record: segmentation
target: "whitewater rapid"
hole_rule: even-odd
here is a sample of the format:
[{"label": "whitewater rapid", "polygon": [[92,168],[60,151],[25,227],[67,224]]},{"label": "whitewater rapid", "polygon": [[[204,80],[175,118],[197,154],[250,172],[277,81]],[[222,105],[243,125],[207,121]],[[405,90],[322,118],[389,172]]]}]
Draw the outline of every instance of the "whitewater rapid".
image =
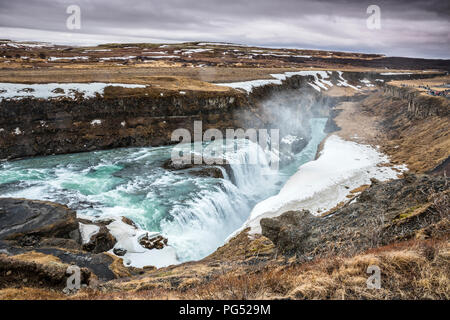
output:
[{"label": "whitewater rapid", "polygon": [[[196,176],[189,174],[189,170],[171,171],[163,168],[163,163],[170,158],[174,146],[139,148],[129,148],[73,154],[50,156],[0,163],[0,196],[52,201],[64,204],[77,211],[79,216],[94,219],[125,216],[135,221],[141,230],[136,232],[117,222],[111,226],[130,248],[125,258],[132,260],[134,266],[155,265],[159,267],[174,263],[200,259],[213,252],[224,243],[228,236],[243,225],[255,205],[265,199],[277,194],[287,179],[296,172],[299,166],[314,159],[319,144],[324,138],[325,118],[311,119],[311,140],[305,149],[297,155],[290,165],[279,170],[273,170],[269,165],[271,154],[247,140],[238,140],[239,148],[230,148],[227,142],[225,156],[230,165],[234,178],[233,183],[223,168],[224,179]],[[169,239],[170,252],[164,257],[161,252],[151,254],[130,240],[139,237],[145,231],[159,233]],[[256,164],[250,160],[255,158],[260,159]]]}]

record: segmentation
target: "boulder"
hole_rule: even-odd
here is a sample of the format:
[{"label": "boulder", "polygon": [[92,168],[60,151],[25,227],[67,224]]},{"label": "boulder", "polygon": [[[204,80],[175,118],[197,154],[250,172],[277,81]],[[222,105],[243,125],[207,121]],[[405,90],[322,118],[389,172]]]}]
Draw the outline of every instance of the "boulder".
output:
[{"label": "boulder", "polygon": [[310,245],[309,240],[311,233],[309,221],[316,219],[310,212],[306,210],[300,211],[290,211],[285,213],[279,217],[274,219],[267,218],[261,219],[260,224],[262,228],[262,234],[274,242],[278,247],[282,253],[290,255],[290,254],[297,253],[297,254],[306,252]]},{"label": "boulder", "polygon": [[108,251],[114,247],[117,242],[114,236],[112,236],[106,226],[101,226],[98,232],[91,236],[89,242],[83,245],[83,250],[85,250],[94,253],[100,253]]},{"label": "boulder", "polygon": [[224,178],[223,172],[219,167],[224,168],[227,175],[231,182],[235,182],[233,171],[229,163],[221,163],[218,159],[217,164],[211,165],[203,163],[199,164],[194,163],[194,161],[186,163],[179,162],[169,159],[164,162],[162,166],[164,169],[177,171],[182,170],[187,170],[187,173],[192,175],[219,178]]},{"label": "boulder", "polygon": [[406,178],[382,182],[373,179],[371,186],[353,199],[342,205],[337,207],[324,216],[315,216],[306,211],[292,211],[284,213],[277,217],[261,219],[262,234],[271,240],[282,254],[295,255],[300,259],[308,259],[329,254],[354,254],[371,248],[389,244],[401,240],[408,240],[423,235],[424,231],[442,235],[447,233],[441,232],[442,226],[448,224],[448,205],[444,205],[448,200],[449,187],[448,178],[441,176],[409,174]]},{"label": "boulder", "polygon": [[203,177],[222,178],[223,180],[224,176],[222,170],[218,167],[202,167],[202,168],[190,170],[187,172],[191,175]]},{"label": "boulder", "polygon": [[126,217],[122,217],[121,221],[122,219],[122,223],[123,222],[137,229],[137,227],[135,223],[135,222],[130,219]]},{"label": "boulder", "polygon": [[124,256],[127,252],[127,250],[120,248],[114,248],[113,251],[114,254],[118,256]]},{"label": "boulder", "polygon": [[49,202],[23,199],[3,198],[0,201],[0,240],[20,240],[25,245],[34,245],[38,243],[40,238],[59,238],[72,239],[79,242],[80,236],[79,227],[75,212],[66,206]]},{"label": "boulder", "polygon": [[168,239],[160,235],[150,238],[148,234],[147,234],[139,240],[140,245],[141,245],[145,248],[150,249],[148,250],[155,249],[159,249],[157,250],[163,249],[166,245],[167,247]]}]

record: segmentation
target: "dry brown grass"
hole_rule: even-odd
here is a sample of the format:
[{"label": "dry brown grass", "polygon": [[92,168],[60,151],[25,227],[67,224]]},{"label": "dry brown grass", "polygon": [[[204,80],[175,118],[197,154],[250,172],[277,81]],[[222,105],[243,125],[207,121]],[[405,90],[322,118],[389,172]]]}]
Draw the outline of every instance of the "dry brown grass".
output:
[{"label": "dry brown grass", "polygon": [[405,127],[398,139],[387,140],[385,146],[382,146],[383,151],[389,154],[395,163],[406,163],[409,169],[414,172],[426,172],[434,168],[450,156],[450,126],[448,118],[431,117],[420,121],[417,121],[409,127]]},{"label": "dry brown grass", "polygon": [[[430,196],[430,201],[432,202],[433,206],[442,219],[449,218],[450,216],[450,192],[447,188],[447,190],[441,193],[432,193]],[[448,180],[446,180],[447,184]]]},{"label": "dry brown grass", "polygon": [[427,86],[431,88],[433,90],[442,91],[445,89],[441,86],[444,84],[449,84],[450,82],[450,75],[445,75],[447,76],[442,76],[433,78],[425,79],[406,80],[398,81],[391,81],[389,84],[397,86],[403,86],[412,87],[424,94],[427,94],[427,90],[423,88],[419,88],[419,86]]},{"label": "dry brown grass", "polygon": [[60,291],[57,291],[46,289],[31,288],[27,287],[20,288],[9,288],[0,290],[0,300],[60,300],[65,299],[68,297]]},{"label": "dry brown grass", "polygon": [[[450,299],[450,268],[449,270],[450,247],[448,243],[433,244],[417,243],[411,247],[391,248],[387,247],[378,249],[378,251],[345,259],[341,258],[326,259],[307,265],[296,265],[284,267],[270,267],[247,274],[237,275],[225,275],[200,288],[196,288],[185,295],[191,298],[202,299],[267,299],[278,298],[309,299]],[[382,272],[382,286],[381,290],[367,289],[366,282],[368,276],[366,270],[369,265],[378,265]],[[431,247],[434,254],[428,254]]]},{"label": "dry brown grass", "polygon": [[365,185],[361,185],[361,186],[354,189],[349,192],[352,194],[360,193],[366,190],[370,187],[370,185],[364,184]]},{"label": "dry brown grass", "polygon": [[212,82],[227,82],[242,81],[258,79],[270,79],[272,73],[282,73],[286,71],[295,71],[299,68],[231,68],[209,67],[199,68],[177,67],[161,67],[143,66],[139,67],[109,66],[99,65],[81,68],[51,68],[43,70],[27,69],[0,69],[0,82],[6,82],[29,83],[66,82],[111,82],[134,83],[146,83],[146,80],[152,77],[181,77],[199,81]]},{"label": "dry brown grass", "polygon": [[[423,119],[411,119],[407,111],[408,101],[404,100],[389,98],[377,92],[360,103],[343,103],[339,105],[345,110],[336,117],[336,123],[343,129],[336,133],[344,138],[374,145],[380,145],[380,151],[389,155],[392,164],[406,164],[410,172],[421,173],[430,171],[447,159],[450,155],[450,124],[448,116],[430,116]],[[358,139],[352,139],[356,132]]]},{"label": "dry brown grass", "polygon": [[[71,299],[237,299],[337,299],[450,299],[450,245],[448,241],[424,241],[414,240],[373,249],[366,253],[349,258],[332,257],[302,264],[273,262],[263,265],[257,265],[240,271],[232,270],[205,282],[194,282],[192,286],[183,290],[171,290],[158,287],[138,290],[115,292],[102,292],[91,290],[84,290]],[[377,265],[381,270],[381,289],[368,289],[366,283],[369,276],[366,272],[369,265]]]},{"label": "dry brown grass", "polygon": [[31,251],[25,253],[16,255],[11,257],[11,259],[23,261],[28,262],[32,262],[42,264],[51,264],[64,265],[60,259],[52,255],[49,255],[41,253],[35,251]]}]

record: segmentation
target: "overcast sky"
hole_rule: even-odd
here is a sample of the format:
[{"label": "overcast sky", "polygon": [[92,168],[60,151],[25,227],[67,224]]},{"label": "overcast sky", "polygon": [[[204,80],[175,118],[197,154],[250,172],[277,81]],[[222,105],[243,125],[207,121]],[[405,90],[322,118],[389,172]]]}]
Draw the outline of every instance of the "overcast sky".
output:
[{"label": "overcast sky", "polygon": [[[449,32],[450,28],[450,0],[416,1],[300,0],[127,0],[0,0],[0,38],[19,40],[47,41],[55,43],[84,45],[111,42],[164,42],[187,41],[214,41],[276,47],[289,47],[379,53],[395,56],[438,58],[450,58]],[[67,7],[74,4],[81,8],[81,30],[67,30],[66,21],[69,16],[66,12]],[[373,4],[381,8],[381,30],[367,28],[366,21],[370,14],[366,13],[367,7]]]}]

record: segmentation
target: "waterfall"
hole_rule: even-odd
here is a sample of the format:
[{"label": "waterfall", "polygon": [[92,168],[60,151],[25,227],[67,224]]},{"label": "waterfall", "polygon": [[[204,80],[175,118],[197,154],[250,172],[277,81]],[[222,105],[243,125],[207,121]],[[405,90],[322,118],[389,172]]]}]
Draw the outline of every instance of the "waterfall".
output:
[{"label": "waterfall", "polygon": [[[169,240],[169,244],[175,248],[179,261],[185,261],[201,259],[221,246],[229,235],[241,227],[248,218],[253,207],[259,202],[278,193],[282,185],[297,169],[303,163],[313,160],[317,146],[326,135],[322,132],[327,119],[311,119],[312,139],[306,148],[296,156],[292,164],[279,170],[272,170],[269,164],[273,157],[273,153],[248,140],[213,141],[206,151],[222,152],[224,158],[229,167],[226,171],[222,166],[225,179],[199,176],[190,174],[189,169],[177,171],[163,169],[163,163],[171,157],[174,146],[138,148],[125,148],[76,154],[48,156],[0,163],[0,196],[52,201],[67,205],[79,214],[100,218],[115,216],[126,216],[134,221],[144,230],[159,232]],[[225,172],[231,172],[234,177],[226,177]]]},{"label": "waterfall", "polygon": [[234,179],[233,184],[230,178],[224,179],[212,190],[202,191],[192,199],[173,207],[169,214],[170,218],[165,219],[161,224],[162,233],[172,240],[171,244],[178,248],[179,259],[183,261],[201,258],[211,253],[218,247],[223,244],[228,235],[241,226],[247,218],[249,213],[256,202],[272,194],[276,189],[276,181],[277,172],[269,168],[269,155],[257,144],[246,139],[229,141],[219,140],[208,146],[208,151],[215,150],[217,154],[221,154],[231,168]]}]

